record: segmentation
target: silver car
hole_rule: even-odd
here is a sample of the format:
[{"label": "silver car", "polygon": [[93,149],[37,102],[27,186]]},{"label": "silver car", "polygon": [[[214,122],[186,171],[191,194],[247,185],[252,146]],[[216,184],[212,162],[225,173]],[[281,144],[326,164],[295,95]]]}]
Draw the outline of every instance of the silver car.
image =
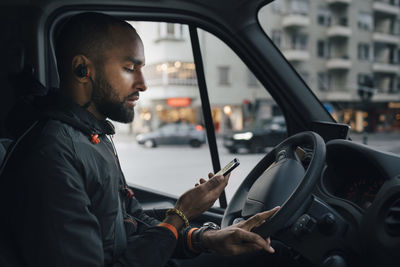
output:
[{"label": "silver car", "polygon": [[143,134],[139,134],[136,138],[137,142],[148,147],[155,147],[159,145],[185,145],[187,144],[193,147],[199,147],[206,142],[206,136],[202,126],[185,123],[171,123],[163,126],[153,131]]}]

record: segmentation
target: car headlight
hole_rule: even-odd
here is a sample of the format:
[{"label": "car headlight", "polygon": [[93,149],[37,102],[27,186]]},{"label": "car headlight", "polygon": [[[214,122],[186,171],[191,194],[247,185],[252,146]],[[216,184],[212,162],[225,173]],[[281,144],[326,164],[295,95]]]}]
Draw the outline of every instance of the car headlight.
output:
[{"label": "car headlight", "polygon": [[143,135],[141,134],[140,134],[136,136],[136,140],[139,141],[141,141],[143,139]]},{"label": "car headlight", "polygon": [[249,132],[244,132],[246,133],[242,133],[234,134],[233,137],[234,140],[248,140],[252,138],[253,137],[253,133]]}]

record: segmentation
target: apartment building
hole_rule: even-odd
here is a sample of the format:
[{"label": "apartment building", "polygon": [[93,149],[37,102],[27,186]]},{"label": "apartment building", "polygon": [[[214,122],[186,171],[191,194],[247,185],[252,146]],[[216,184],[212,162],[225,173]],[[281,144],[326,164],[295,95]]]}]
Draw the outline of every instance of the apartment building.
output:
[{"label": "apartment building", "polygon": [[296,69],[313,91],[324,103],[338,121],[351,124],[354,131],[362,131],[365,127],[371,131],[384,131],[399,127],[400,99],[400,0],[277,0],[261,10],[259,17],[261,24],[272,40]]}]

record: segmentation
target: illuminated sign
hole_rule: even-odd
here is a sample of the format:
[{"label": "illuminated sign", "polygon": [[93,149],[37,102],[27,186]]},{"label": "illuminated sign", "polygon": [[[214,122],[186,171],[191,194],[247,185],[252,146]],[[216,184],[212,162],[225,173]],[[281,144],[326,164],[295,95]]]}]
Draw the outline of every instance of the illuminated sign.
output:
[{"label": "illuminated sign", "polygon": [[388,105],[389,108],[394,109],[400,109],[400,103],[398,102],[389,102]]},{"label": "illuminated sign", "polygon": [[191,99],[189,98],[169,98],[166,100],[166,104],[169,106],[174,107],[186,107],[190,105],[191,103]]}]

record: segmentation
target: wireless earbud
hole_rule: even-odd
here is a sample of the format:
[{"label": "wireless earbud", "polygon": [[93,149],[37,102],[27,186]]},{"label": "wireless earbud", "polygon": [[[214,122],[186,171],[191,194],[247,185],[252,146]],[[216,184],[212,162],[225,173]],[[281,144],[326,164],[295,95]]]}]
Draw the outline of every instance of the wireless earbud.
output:
[{"label": "wireless earbud", "polygon": [[87,69],[87,67],[81,64],[74,70],[74,74],[78,77],[82,78],[87,77],[89,77]]}]

